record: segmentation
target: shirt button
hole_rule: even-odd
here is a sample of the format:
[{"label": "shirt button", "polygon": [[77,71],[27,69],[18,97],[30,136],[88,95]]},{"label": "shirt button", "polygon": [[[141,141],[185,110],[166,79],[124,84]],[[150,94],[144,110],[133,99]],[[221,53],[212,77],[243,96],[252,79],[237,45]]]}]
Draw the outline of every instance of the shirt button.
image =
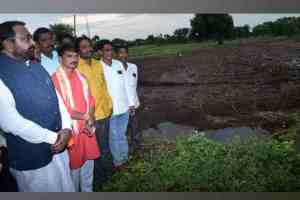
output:
[{"label": "shirt button", "polygon": [[48,96],[48,100],[51,100],[51,98],[52,97]]}]

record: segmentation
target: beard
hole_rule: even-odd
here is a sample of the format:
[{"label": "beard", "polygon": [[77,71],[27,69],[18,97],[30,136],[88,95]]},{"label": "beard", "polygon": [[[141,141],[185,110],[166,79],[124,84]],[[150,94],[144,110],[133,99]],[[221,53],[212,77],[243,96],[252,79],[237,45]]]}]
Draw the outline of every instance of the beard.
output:
[{"label": "beard", "polygon": [[29,50],[25,52],[25,55],[26,59],[33,60],[35,60],[35,49],[34,48],[30,48]]},{"label": "beard", "polygon": [[14,57],[15,57],[22,60],[28,60],[32,57],[32,53],[29,51],[16,51],[13,53]]},{"label": "beard", "polygon": [[87,53],[79,55],[84,59],[91,59],[92,57],[92,51],[91,53]]},{"label": "beard", "polygon": [[34,54],[34,46],[32,46],[27,49],[20,48],[16,48],[14,52],[14,56],[21,59],[28,60],[35,57]]},{"label": "beard", "polygon": [[35,60],[35,57],[34,52],[28,51],[27,50],[24,54],[24,59],[29,60]]}]

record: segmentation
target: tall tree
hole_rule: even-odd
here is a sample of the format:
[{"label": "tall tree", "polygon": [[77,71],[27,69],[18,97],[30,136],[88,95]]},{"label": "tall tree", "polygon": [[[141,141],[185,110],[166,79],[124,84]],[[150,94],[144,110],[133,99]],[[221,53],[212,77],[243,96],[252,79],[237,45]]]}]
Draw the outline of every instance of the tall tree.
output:
[{"label": "tall tree", "polygon": [[127,41],[123,39],[117,38],[116,38],[112,40],[113,45],[116,46],[127,44]]},{"label": "tall tree", "polygon": [[91,40],[93,48],[96,48],[97,45],[100,41],[100,37],[97,35],[95,35]]},{"label": "tall tree", "polygon": [[100,37],[97,35],[96,35],[91,39],[93,42],[97,42],[100,41]]},{"label": "tall tree", "polygon": [[245,38],[249,37],[251,33],[250,30],[250,26],[248,25],[243,25],[245,26],[240,26],[234,27],[234,37],[239,38]]},{"label": "tall tree", "polygon": [[228,14],[196,14],[192,20],[191,18],[191,25],[192,29],[191,34],[192,38],[196,39],[197,40],[205,40],[212,39],[217,40],[219,44],[222,44],[224,39],[227,39],[232,37],[234,25],[233,22],[233,17]]},{"label": "tall tree", "polygon": [[300,33],[300,17],[286,17],[278,19],[277,20],[273,22],[269,21],[270,22],[265,22],[254,27],[253,30],[253,35],[256,36],[261,36],[265,35],[272,36],[286,36],[299,35]]},{"label": "tall tree", "polygon": [[155,37],[152,33],[151,35],[148,35],[146,39],[146,41],[148,44],[152,44],[155,43]]},{"label": "tall tree", "polygon": [[272,32],[273,22],[265,22],[262,24],[260,24],[254,27],[253,30],[253,35],[256,36],[272,35]]},{"label": "tall tree", "polygon": [[50,25],[50,29],[54,34],[56,39],[56,43],[58,42],[57,39],[58,38],[64,34],[67,33],[71,35],[74,35],[74,30],[72,26],[68,24],[58,23],[60,24],[56,24]]},{"label": "tall tree", "polygon": [[178,42],[185,42],[183,43],[187,42],[190,30],[189,28],[178,28],[180,29],[176,29],[174,32],[174,36]]}]

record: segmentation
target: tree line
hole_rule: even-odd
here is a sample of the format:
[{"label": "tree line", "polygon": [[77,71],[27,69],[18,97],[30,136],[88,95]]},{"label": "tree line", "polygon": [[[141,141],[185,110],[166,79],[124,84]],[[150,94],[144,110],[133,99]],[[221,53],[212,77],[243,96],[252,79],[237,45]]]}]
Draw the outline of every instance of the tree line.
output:
[{"label": "tree line", "polygon": [[[238,26],[234,26],[233,19],[230,14],[195,14],[190,23],[190,27],[177,28],[172,34],[149,35],[144,39],[136,39],[131,41],[127,41],[120,38],[116,38],[111,41],[115,44],[126,43],[130,46],[148,45],[149,44],[161,45],[178,43],[199,42],[211,40],[216,40],[218,44],[222,44],[224,40],[229,40],[241,38],[264,36],[289,36],[300,35],[300,17],[284,17],[272,22],[270,21],[257,25],[251,30],[250,25]],[[63,33],[73,34],[73,27],[66,24],[54,24],[50,25],[50,29],[58,36]],[[96,35],[92,39],[93,44],[95,45],[101,40],[100,36]]]}]

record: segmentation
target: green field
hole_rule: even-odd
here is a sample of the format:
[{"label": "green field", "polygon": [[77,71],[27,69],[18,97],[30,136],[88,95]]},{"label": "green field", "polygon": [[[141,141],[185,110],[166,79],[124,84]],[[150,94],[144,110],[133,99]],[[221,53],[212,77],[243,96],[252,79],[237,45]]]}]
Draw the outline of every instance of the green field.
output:
[{"label": "green field", "polygon": [[[159,45],[155,44],[147,45],[136,46],[129,48],[130,57],[135,58],[140,58],[158,56],[164,56],[175,55],[178,53],[180,53],[184,55],[187,55],[197,49],[199,49],[211,47],[228,47],[237,46],[241,44],[241,43],[254,42],[260,42],[278,40],[287,39],[289,38],[283,36],[279,37],[261,36],[260,37],[243,39],[243,38],[239,39],[231,40],[224,41],[224,45],[218,45],[216,41],[194,42],[189,42],[185,44],[165,44]],[[300,38],[298,36],[296,37],[288,37],[292,39],[299,42]]]},{"label": "green field", "polygon": [[184,54],[191,52],[196,49],[207,47],[216,46],[216,42],[207,42],[203,43],[196,43],[178,44],[158,45],[146,45],[133,47],[129,49],[129,54],[130,52],[131,57],[135,58],[142,57],[163,56],[172,55],[176,54],[180,52]]},{"label": "green field", "polygon": [[240,40],[234,40],[230,41],[225,41],[223,45],[218,45],[215,41],[201,42],[195,43],[197,42],[191,42],[184,44],[177,44],[157,45],[145,45],[133,47],[132,46],[129,50],[130,56],[133,58],[149,57],[156,56],[163,56],[174,55],[178,53],[181,53],[185,55],[190,53],[194,50],[203,48],[212,47],[223,47],[227,45],[230,45],[239,44]]}]

